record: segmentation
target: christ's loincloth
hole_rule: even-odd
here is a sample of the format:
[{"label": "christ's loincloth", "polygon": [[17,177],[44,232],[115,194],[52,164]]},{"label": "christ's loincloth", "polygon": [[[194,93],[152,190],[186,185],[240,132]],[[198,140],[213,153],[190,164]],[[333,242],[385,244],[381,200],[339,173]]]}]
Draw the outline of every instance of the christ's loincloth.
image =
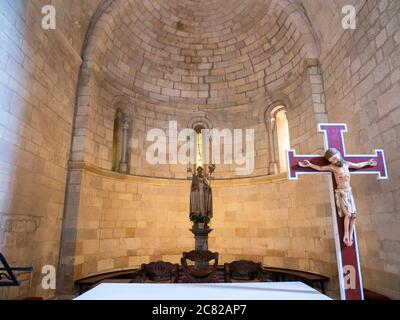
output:
[{"label": "christ's loincloth", "polygon": [[338,211],[339,218],[340,217],[344,217],[346,211],[351,215],[353,215],[357,213],[357,211],[351,187],[347,187],[349,188],[337,189],[335,191],[336,204]]}]

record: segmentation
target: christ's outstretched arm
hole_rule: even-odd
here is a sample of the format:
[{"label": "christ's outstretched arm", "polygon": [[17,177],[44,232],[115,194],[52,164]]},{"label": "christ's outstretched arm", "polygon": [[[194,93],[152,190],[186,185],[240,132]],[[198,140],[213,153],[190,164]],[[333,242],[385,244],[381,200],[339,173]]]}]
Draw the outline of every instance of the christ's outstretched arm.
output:
[{"label": "christ's outstretched arm", "polygon": [[372,159],[369,160],[369,161],[357,163],[347,162],[350,168],[355,169],[360,169],[368,166],[375,167],[377,164],[376,160]]},{"label": "christ's outstretched arm", "polygon": [[309,161],[307,160],[303,160],[305,161],[301,161],[297,164],[301,167],[308,167],[318,171],[332,171],[332,167],[329,165],[325,166],[321,166],[313,164]]}]

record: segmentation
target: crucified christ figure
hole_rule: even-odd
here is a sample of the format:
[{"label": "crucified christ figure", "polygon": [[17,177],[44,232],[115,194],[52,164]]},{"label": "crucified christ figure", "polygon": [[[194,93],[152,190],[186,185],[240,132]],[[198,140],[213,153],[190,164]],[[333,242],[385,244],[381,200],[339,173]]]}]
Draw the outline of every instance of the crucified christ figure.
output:
[{"label": "crucified christ figure", "polygon": [[353,238],[353,234],[355,222],[357,215],[357,211],[354,200],[350,183],[351,177],[349,169],[360,169],[368,166],[377,167],[377,162],[372,159],[366,162],[354,163],[344,160],[338,150],[334,148],[329,148],[324,155],[325,159],[329,161],[330,164],[325,166],[321,166],[313,164],[306,160],[299,162],[298,165],[302,167],[309,167],[315,170],[333,172],[337,187],[335,191],[336,205],[338,210],[338,214],[340,217],[344,217],[344,234],[343,241],[346,246],[352,246],[354,241]]}]

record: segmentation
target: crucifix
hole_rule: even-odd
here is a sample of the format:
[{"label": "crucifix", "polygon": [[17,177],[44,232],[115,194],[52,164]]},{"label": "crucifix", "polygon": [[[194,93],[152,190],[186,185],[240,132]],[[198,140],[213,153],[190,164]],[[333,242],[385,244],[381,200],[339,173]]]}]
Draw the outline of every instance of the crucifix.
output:
[{"label": "crucifix", "polygon": [[357,212],[350,185],[351,174],[377,174],[379,179],[386,179],[388,178],[384,154],[383,150],[375,150],[375,155],[347,155],[345,149],[343,133],[348,131],[346,124],[319,124],[319,132],[323,132],[325,137],[325,146],[327,150],[325,156],[311,155],[297,155],[294,150],[287,150],[288,164],[288,175],[290,180],[297,180],[299,174],[330,173],[332,180],[330,187],[330,191],[336,250],[340,291],[342,300],[363,300],[363,290],[355,225],[355,220]]}]

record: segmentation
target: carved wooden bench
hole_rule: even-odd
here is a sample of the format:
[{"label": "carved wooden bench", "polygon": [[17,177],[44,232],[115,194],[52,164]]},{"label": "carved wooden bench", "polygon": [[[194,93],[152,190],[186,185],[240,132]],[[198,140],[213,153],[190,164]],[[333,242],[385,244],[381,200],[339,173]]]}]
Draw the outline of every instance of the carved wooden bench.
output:
[{"label": "carved wooden bench", "polygon": [[141,282],[142,276],[141,269],[128,269],[128,270],[109,272],[83,278],[75,281],[75,283],[79,288],[79,294],[81,294],[85,291],[93,287],[98,284],[102,283],[111,282]]},{"label": "carved wooden bench", "polygon": [[224,276],[225,282],[250,281],[265,281],[268,275],[264,270],[261,263],[245,260],[232,261],[234,262],[224,264]]},{"label": "carved wooden bench", "polygon": [[178,275],[179,265],[167,262],[159,261],[155,261],[157,262],[153,262],[146,264],[142,264],[140,270],[138,271],[141,275],[142,282],[163,282],[176,283],[178,280]]},{"label": "carved wooden bench", "polygon": [[[189,252],[184,252],[181,261],[182,269],[183,273],[182,282],[219,282],[216,272],[218,268],[218,264],[219,254],[215,252],[199,250],[194,250]],[[189,261],[195,262],[195,266],[190,266],[188,262]],[[213,259],[215,263],[210,266],[207,264]]]},{"label": "carved wooden bench", "polygon": [[[313,273],[297,270],[283,268],[265,267],[258,263],[249,261],[251,265],[242,261],[236,261],[217,267],[216,263],[205,270],[196,270],[184,263],[184,266],[172,265],[172,269],[157,267],[155,266],[161,262],[147,264],[149,268],[146,276],[145,265],[138,269],[130,269],[119,271],[105,273],[92,276],[77,280],[75,284],[79,286],[79,294],[80,294],[100,283],[109,282],[144,282],[146,278],[153,282],[159,280],[151,276],[151,270],[159,269],[158,273],[164,273],[171,277],[170,282],[178,282],[188,274],[192,277],[197,278],[204,278],[212,274],[220,278],[219,282],[230,282],[232,279],[231,269],[236,275],[241,273],[245,276],[250,276],[248,281],[273,281],[277,282],[284,281],[300,281],[314,288],[318,288],[325,294],[325,283],[329,281],[329,277]],[[251,274],[254,270],[254,264],[258,269],[256,274]],[[245,278],[239,280],[247,281]],[[201,257],[203,259],[210,257]],[[190,259],[193,256],[189,255]]]},{"label": "carved wooden bench", "polygon": [[325,283],[329,281],[329,277],[309,272],[297,270],[282,268],[267,267],[263,267],[264,272],[271,275],[274,282],[289,281],[297,280],[303,282],[308,285],[314,288],[319,287],[322,293],[325,293]]}]

